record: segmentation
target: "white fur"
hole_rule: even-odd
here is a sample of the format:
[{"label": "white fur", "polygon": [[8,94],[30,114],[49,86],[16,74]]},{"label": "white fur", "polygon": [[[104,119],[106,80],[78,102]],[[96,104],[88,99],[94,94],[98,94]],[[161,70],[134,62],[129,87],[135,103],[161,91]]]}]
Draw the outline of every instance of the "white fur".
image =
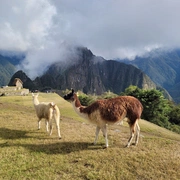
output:
[{"label": "white fur", "polygon": [[[107,129],[107,125],[120,123],[126,116],[130,129],[130,137],[126,146],[127,147],[129,147],[134,137],[136,131],[135,144],[136,145],[137,145],[139,140],[140,128],[138,124],[138,119],[139,121],[143,108],[143,107],[139,100],[131,96],[123,96],[106,100],[100,100],[96,102],[95,102],[88,107],[86,107],[82,106],[76,94],[72,88],[72,92],[64,96],[64,99],[69,101],[72,103],[73,107],[77,114],[86,119],[90,122],[97,125],[96,130],[96,134],[94,142],[94,144],[96,144],[98,137],[100,129],[101,130],[105,138],[105,147],[108,147]],[[114,111],[114,114],[111,113]]]},{"label": "white fur", "polygon": [[49,102],[42,102],[40,103],[38,99],[38,95],[40,94],[33,95],[35,94],[32,93],[34,107],[35,107],[37,118],[38,116],[38,129],[40,129],[40,127],[41,119],[44,118],[45,120],[46,127],[46,131],[49,132],[49,125],[50,127],[50,133],[49,133],[51,136],[52,132],[52,119],[56,120],[55,121],[58,133],[58,137],[61,138],[60,129],[59,122],[60,124],[60,112],[58,106],[52,102],[51,103]]},{"label": "white fur", "polygon": [[75,100],[74,102],[73,100],[72,105],[76,113],[83,118],[84,118],[89,121],[89,122],[97,125],[96,130],[94,144],[94,146],[97,142],[100,129],[101,130],[105,139],[105,147],[106,147],[110,146],[108,144],[107,132],[107,128],[108,124],[100,118],[100,114],[99,110],[96,111],[90,115],[90,117],[87,115],[89,114],[81,113],[79,108],[81,107],[76,107],[75,104]]}]

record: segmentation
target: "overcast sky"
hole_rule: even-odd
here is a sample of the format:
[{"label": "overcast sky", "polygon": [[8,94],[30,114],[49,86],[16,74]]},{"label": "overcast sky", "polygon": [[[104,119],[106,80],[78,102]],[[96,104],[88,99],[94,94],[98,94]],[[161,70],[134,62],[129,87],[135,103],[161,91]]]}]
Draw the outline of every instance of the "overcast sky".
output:
[{"label": "overcast sky", "polygon": [[44,71],[47,65],[58,60],[65,60],[74,55],[66,48],[70,46],[84,46],[91,50],[96,55],[104,57],[105,59],[124,58],[132,59],[137,55],[142,55],[151,50],[159,47],[172,48],[176,48],[180,46],[180,0],[0,0],[0,51],[25,52],[27,55],[21,67],[27,73],[32,77],[39,75]]}]

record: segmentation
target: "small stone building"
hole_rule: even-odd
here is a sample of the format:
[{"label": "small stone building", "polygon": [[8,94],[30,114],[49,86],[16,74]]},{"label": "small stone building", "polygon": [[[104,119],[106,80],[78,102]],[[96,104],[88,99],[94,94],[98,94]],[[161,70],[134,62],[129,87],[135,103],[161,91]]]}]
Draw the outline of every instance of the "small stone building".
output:
[{"label": "small stone building", "polygon": [[19,78],[15,78],[13,84],[14,85],[16,86],[16,90],[19,90],[23,88],[23,83]]}]

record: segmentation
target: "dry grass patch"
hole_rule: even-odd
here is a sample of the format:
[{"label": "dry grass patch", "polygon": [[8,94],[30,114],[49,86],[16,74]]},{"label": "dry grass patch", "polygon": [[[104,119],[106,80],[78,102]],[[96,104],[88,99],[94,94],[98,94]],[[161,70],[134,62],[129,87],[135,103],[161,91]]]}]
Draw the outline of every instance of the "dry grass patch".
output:
[{"label": "dry grass patch", "polygon": [[32,102],[31,96],[21,97],[4,97],[0,98],[0,163],[0,177],[3,179],[39,179],[60,180],[67,179],[86,180],[94,179],[99,180],[103,179],[107,180],[128,179],[148,180],[153,179],[180,179],[180,174],[179,170],[180,164],[180,135],[176,134],[147,122],[142,120],[140,124],[142,130],[141,133],[140,141],[137,147],[133,146],[129,148],[124,148],[127,142],[129,135],[129,129],[127,125],[119,126],[109,126],[108,134],[110,147],[107,149],[103,149],[104,139],[101,132],[97,146],[92,145],[95,134],[95,126],[88,123],[75,115],[70,104],[55,94],[40,94],[39,101],[52,101],[56,102],[61,110],[62,118],[60,126],[61,128],[62,139],[58,140],[55,125],[51,138],[46,132],[44,122],[42,122],[42,129],[37,131],[37,120]]}]

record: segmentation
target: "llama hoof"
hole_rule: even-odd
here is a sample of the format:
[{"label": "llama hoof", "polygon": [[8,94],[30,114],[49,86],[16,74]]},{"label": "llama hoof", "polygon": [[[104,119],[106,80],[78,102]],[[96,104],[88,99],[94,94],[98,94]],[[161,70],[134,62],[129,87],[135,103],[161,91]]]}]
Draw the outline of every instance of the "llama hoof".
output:
[{"label": "llama hoof", "polygon": [[132,143],[132,145],[137,146],[137,143]]},{"label": "llama hoof", "polygon": [[63,138],[61,137],[59,137],[59,140]]},{"label": "llama hoof", "polygon": [[104,144],[103,149],[107,149],[109,146],[110,145],[105,145]]},{"label": "llama hoof", "polygon": [[129,148],[130,145],[127,144],[125,147],[125,148]]}]

